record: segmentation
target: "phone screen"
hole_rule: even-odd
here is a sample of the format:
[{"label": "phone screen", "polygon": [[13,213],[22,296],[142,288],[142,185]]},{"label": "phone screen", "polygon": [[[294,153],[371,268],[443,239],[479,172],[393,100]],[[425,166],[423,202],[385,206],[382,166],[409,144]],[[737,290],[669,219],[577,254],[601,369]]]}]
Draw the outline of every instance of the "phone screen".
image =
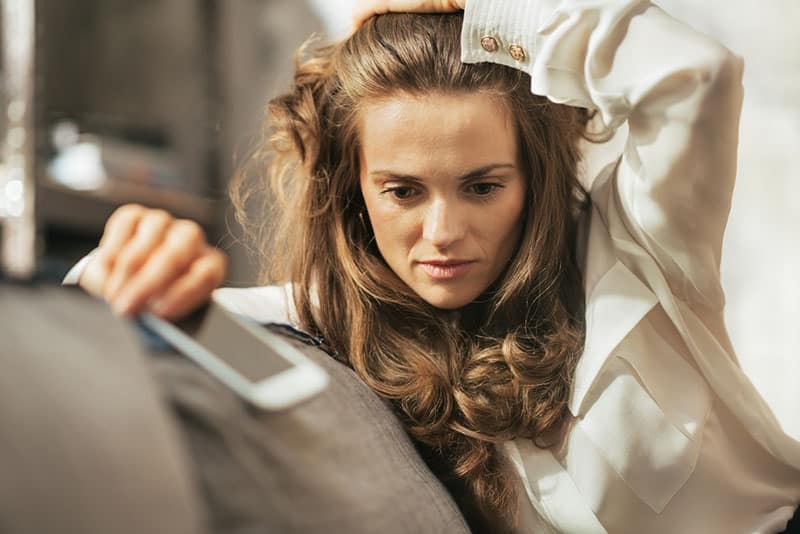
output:
[{"label": "phone screen", "polygon": [[265,337],[278,336],[265,329],[257,334],[250,330],[261,328],[257,325],[245,325],[244,321],[237,319],[217,305],[211,304],[205,309],[176,324],[178,328],[203,347],[236,371],[243,377],[253,382],[259,382],[293,367],[292,363],[279,354],[266,342]]}]

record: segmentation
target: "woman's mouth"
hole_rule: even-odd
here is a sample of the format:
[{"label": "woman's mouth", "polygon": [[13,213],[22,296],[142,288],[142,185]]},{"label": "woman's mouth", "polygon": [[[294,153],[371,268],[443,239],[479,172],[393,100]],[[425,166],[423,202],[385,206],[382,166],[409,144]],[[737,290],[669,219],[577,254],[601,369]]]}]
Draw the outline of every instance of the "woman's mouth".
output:
[{"label": "woman's mouth", "polygon": [[465,275],[471,268],[475,262],[471,260],[449,260],[445,261],[423,261],[418,263],[425,273],[432,278],[436,280],[451,280]]}]

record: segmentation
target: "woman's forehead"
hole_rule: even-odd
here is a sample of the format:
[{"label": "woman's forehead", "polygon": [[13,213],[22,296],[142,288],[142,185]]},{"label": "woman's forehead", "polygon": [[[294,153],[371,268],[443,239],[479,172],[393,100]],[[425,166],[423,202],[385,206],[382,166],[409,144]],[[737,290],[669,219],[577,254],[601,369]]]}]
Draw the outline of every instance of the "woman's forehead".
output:
[{"label": "woman's forehead", "polygon": [[368,170],[386,167],[396,171],[423,175],[444,170],[454,170],[479,167],[490,162],[504,161],[513,162],[517,160],[517,145],[515,128],[510,112],[498,97],[482,93],[437,94],[421,96],[401,94],[390,97],[367,100],[359,109],[359,132],[362,162]]}]

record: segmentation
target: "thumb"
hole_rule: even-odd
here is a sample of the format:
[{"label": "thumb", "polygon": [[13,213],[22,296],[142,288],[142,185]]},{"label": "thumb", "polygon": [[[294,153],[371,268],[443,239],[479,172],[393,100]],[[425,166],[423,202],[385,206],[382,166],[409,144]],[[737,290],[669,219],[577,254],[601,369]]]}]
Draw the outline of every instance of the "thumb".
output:
[{"label": "thumb", "polygon": [[352,11],[350,36],[356,31],[366,20],[375,15],[391,12],[424,13],[442,13],[459,11],[464,9],[467,0],[355,0]]},{"label": "thumb", "polygon": [[355,0],[351,14],[351,21],[350,30],[348,36],[350,36],[358,30],[364,22],[375,15],[390,12],[389,0]]},{"label": "thumb", "polygon": [[101,248],[93,254],[80,277],[77,284],[94,297],[103,298],[104,289],[111,272],[112,262],[110,258],[105,254]]}]

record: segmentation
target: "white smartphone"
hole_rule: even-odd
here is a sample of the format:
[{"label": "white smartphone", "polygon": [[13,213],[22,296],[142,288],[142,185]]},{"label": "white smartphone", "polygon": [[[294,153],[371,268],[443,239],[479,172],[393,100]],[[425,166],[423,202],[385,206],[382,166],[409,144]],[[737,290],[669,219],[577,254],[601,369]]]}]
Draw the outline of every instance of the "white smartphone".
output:
[{"label": "white smartphone", "polygon": [[212,301],[208,306],[182,321],[173,324],[148,313],[143,313],[139,317],[143,325],[155,332],[182,354],[190,358],[253,405],[269,411],[284,409],[311,397],[323,390],[328,382],[328,375],[323,369],[310,360],[288,341],[286,337],[230,312]]}]

